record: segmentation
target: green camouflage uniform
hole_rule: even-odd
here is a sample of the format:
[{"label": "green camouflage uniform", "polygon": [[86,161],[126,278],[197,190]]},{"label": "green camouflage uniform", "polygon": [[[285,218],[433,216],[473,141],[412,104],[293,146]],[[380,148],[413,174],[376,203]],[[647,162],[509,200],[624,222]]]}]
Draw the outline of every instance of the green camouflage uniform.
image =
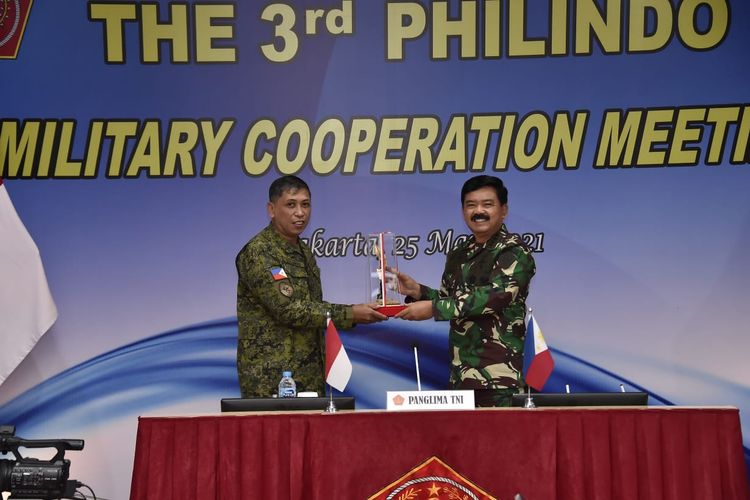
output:
[{"label": "green camouflage uniform", "polygon": [[483,244],[477,244],[473,236],[448,253],[440,291],[423,286],[421,292],[423,300],[432,300],[434,319],[439,320],[450,320],[449,345],[451,359],[450,386],[454,389],[475,390],[477,406],[508,406],[510,395],[517,392],[522,384],[523,347],[525,334],[525,303],[531,279],[536,271],[532,253],[518,234],[509,234],[504,224],[499,231]]},{"label": "green camouflage uniform", "polygon": [[[288,243],[269,225],[248,242],[238,254],[236,260],[238,276],[237,300],[238,332],[237,366],[242,397],[270,397],[276,392],[283,370],[291,370],[299,391],[317,391],[320,395],[324,394],[324,333],[327,311],[338,328],[352,328],[352,306],[323,302],[319,269],[309,247],[299,240],[299,247]],[[286,277],[274,276],[273,271],[283,270]]]}]

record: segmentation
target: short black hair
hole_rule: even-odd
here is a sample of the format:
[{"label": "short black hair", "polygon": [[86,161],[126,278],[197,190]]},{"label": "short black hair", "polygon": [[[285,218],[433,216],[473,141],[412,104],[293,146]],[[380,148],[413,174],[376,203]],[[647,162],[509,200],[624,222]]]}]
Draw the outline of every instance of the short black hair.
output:
[{"label": "short black hair", "polygon": [[508,200],[508,191],[501,180],[497,177],[485,175],[477,175],[467,180],[464,184],[461,191],[461,205],[463,206],[466,195],[471,192],[475,191],[484,187],[491,187],[495,189],[499,201],[502,205],[506,205]]},{"label": "short black hair", "polygon": [[307,184],[301,179],[293,175],[287,175],[278,178],[272,182],[269,188],[269,201],[274,202],[280,198],[285,191],[294,191],[303,189],[310,193],[310,190]]}]

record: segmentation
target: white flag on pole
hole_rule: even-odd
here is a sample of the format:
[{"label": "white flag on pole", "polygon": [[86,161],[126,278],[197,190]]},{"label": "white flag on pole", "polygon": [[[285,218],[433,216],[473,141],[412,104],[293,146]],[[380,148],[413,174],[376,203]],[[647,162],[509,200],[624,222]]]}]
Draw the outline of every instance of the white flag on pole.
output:
[{"label": "white flag on pole", "polygon": [[57,318],[57,310],[49,289],[38,249],[16,212],[14,208],[2,179],[0,177],[0,385],[28,354],[44,333],[48,331]]}]

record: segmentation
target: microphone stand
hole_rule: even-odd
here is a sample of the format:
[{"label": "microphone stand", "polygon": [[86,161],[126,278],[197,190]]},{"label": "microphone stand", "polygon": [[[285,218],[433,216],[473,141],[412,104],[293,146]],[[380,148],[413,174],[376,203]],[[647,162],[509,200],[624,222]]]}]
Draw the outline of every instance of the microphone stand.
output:
[{"label": "microphone stand", "polygon": [[418,353],[417,346],[415,343],[413,347],[414,352],[415,362],[416,373],[417,387],[418,391],[421,391],[420,372],[419,368]]}]

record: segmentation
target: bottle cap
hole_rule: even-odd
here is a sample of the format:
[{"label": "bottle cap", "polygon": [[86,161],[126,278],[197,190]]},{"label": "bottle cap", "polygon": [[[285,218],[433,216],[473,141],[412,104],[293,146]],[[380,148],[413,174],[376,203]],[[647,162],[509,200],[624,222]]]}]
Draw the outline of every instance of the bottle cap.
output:
[{"label": "bottle cap", "polygon": [[283,371],[282,373],[283,377],[291,377],[292,373],[291,371]]}]

